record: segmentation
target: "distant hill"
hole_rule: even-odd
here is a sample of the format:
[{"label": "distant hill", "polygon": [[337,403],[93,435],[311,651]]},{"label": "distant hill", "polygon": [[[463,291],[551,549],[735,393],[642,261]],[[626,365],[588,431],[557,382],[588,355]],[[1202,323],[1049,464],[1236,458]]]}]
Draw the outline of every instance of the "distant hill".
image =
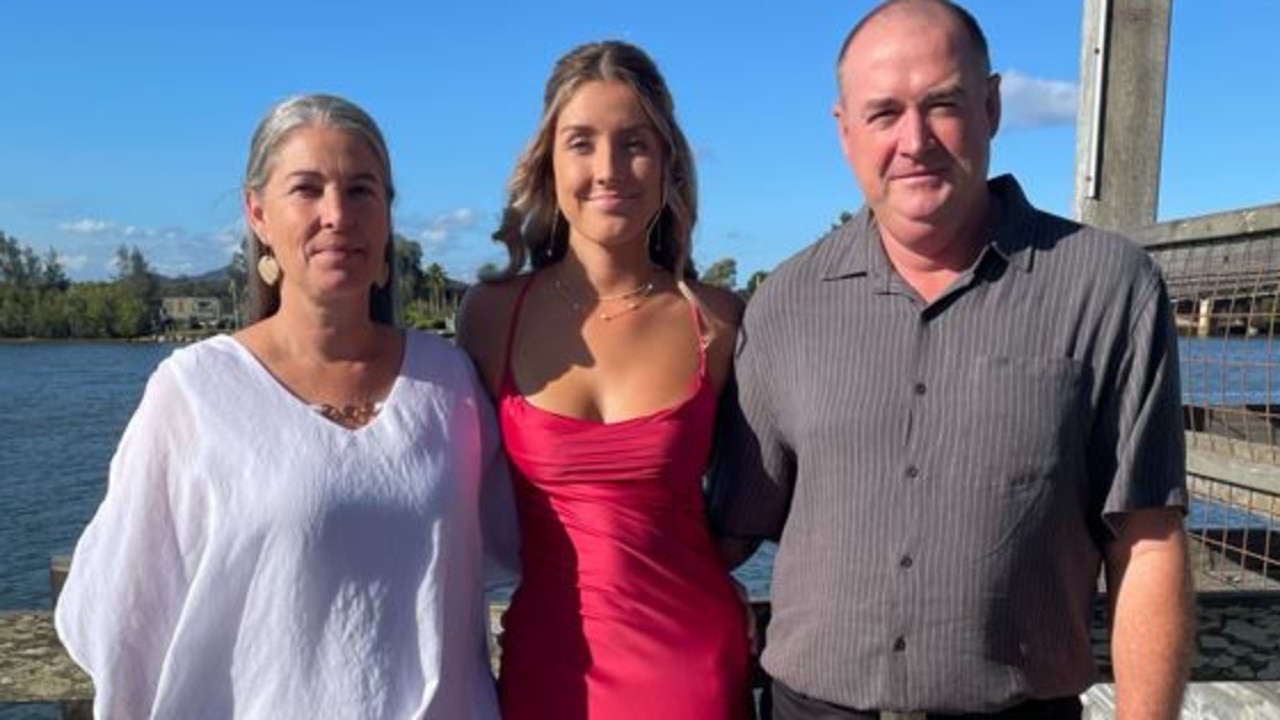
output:
[{"label": "distant hill", "polygon": [[155,276],[160,296],[228,296],[229,292],[228,283],[230,276],[231,264],[227,266],[208,271],[198,275],[172,277],[159,274]]},{"label": "distant hill", "polygon": [[[193,282],[226,282],[230,276],[231,266],[229,263],[227,266],[209,271],[199,275],[187,277],[186,279]],[[162,280],[178,279],[176,278],[162,278]]]}]

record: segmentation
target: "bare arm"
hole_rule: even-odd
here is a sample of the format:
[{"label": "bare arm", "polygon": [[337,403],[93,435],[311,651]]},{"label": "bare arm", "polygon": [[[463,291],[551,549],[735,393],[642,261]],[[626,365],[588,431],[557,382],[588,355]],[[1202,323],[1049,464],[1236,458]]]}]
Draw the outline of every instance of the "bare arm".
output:
[{"label": "bare arm", "polygon": [[1154,508],[1125,513],[1118,524],[1118,535],[1106,548],[1106,569],[1111,618],[1111,646],[1116,685],[1118,720],[1173,720],[1179,715],[1194,638],[1193,603],[1194,594],[1189,569],[1186,537],[1180,508]]},{"label": "bare arm", "polygon": [[505,356],[505,334],[510,322],[513,283],[497,284],[480,283],[471,287],[464,297],[458,315],[456,344],[468,354],[475,365],[483,384],[492,397],[496,397],[502,369],[502,361]]}]

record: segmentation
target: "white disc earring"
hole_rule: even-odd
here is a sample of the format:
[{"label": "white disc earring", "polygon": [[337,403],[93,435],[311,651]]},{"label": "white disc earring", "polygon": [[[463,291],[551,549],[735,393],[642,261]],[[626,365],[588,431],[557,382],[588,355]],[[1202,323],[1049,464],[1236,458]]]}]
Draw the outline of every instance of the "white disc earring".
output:
[{"label": "white disc earring", "polygon": [[265,284],[274,287],[279,281],[281,274],[281,269],[277,261],[272,255],[264,254],[259,259],[257,265],[257,270],[260,277]]}]

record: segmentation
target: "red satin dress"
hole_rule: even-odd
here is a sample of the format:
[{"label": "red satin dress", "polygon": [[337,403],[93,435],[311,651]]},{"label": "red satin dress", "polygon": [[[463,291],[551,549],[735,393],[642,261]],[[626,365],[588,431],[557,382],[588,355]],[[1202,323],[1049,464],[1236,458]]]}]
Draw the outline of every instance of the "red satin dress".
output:
[{"label": "red satin dress", "polygon": [[703,351],[686,399],[669,408],[622,422],[604,423],[568,417],[537,408],[522,396],[512,380],[509,354],[523,301],[532,279],[523,287],[514,312],[497,406],[503,438],[512,465],[522,540],[522,578],[503,620],[500,696],[504,720],[738,720],[749,717],[748,646],[743,608],[716,553],[705,519],[701,480],[709,460],[716,402]]}]

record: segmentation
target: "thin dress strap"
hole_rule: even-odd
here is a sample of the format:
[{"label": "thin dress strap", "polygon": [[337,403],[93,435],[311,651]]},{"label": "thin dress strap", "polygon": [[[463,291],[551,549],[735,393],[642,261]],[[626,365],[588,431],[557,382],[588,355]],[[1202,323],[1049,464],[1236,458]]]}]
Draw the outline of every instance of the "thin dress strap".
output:
[{"label": "thin dress strap", "polygon": [[511,314],[505,349],[502,376],[499,386],[499,394],[514,393],[515,391],[511,365],[512,349],[523,304],[529,289],[532,285],[536,273],[530,273],[519,292]]},{"label": "thin dress strap", "polygon": [[687,298],[692,314],[699,356],[698,379],[702,380],[706,376],[707,368],[707,346],[710,339],[707,335],[706,322],[700,309],[699,303],[691,298]]}]

